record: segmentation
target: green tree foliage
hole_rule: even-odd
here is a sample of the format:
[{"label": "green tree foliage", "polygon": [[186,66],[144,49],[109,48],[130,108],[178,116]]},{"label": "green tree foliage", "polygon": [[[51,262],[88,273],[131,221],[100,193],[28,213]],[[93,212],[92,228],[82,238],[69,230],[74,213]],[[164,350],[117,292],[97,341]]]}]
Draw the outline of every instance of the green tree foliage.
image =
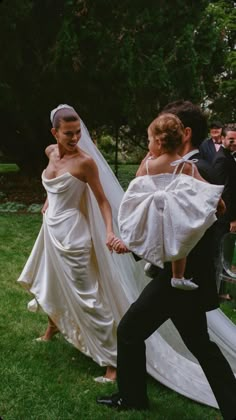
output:
[{"label": "green tree foliage", "polygon": [[[41,0],[40,2],[27,0],[20,2],[13,0],[9,2],[0,3],[0,44],[2,54],[0,64],[0,109],[2,120],[2,127],[0,149],[13,161],[29,174],[36,173],[41,170],[45,163],[44,148],[51,140],[50,134],[49,111],[57,104],[71,97],[75,87],[71,82],[74,72],[71,54],[67,14],[69,17],[71,10],[70,2],[59,0]],[[57,71],[55,65],[58,53],[63,52],[63,46],[68,40],[68,53],[70,60],[66,54],[60,56],[65,64]]]},{"label": "green tree foliage", "polygon": [[[94,102],[90,107],[90,112],[94,120],[105,123],[104,116],[108,124],[114,125],[128,124],[140,136],[150,119],[155,116],[162,106],[168,102],[178,98],[189,98],[199,102],[202,96],[202,85],[198,77],[201,49],[197,50],[195,44],[195,30],[201,19],[208,2],[204,1],[195,2],[173,1],[170,7],[167,1],[149,1],[139,0],[135,2],[129,0],[118,2],[115,6],[113,1],[102,1],[96,2],[92,1],[81,2],[86,9],[78,34],[80,53],[84,59],[82,71],[87,73],[88,85],[94,98]],[[87,53],[88,48],[93,54]]]},{"label": "green tree foliage", "polygon": [[[203,41],[209,42],[209,47],[212,51],[214,66],[212,69],[209,62],[205,69],[208,74],[205,88],[206,99],[212,112],[212,116],[216,116],[226,122],[235,122],[236,118],[236,98],[235,94],[236,90],[236,9],[236,3],[232,0],[227,1],[211,1],[208,7],[203,24],[211,26],[212,30],[208,35],[211,39]],[[207,64],[207,56],[206,61]]]},{"label": "green tree foliage", "polygon": [[[167,102],[178,99],[189,99],[195,102],[209,104],[215,113],[228,112],[232,118],[236,109],[232,103],[234,86],[235,59],[234,42],[235,28],[233,18],[235,14],[234,1],[174,0],[170,2],[163,0],[124,0],[117,2],[110,0],[24,0],[20,1],[0,2],[0,43],[2,54],[0,64],[0,109],[2,118],[1,149],[29,173],[38,171],[45,164],[43,149],[51,140],[48,112],[59,103],[69,103],[75,106],[90,130],[95,129],[99,134],[99,127],[118,139],[122,137],[122,144],[129,143],[131,149],[145,143],[147,125]],[[231,103],[226,103],[230,97]]]}]

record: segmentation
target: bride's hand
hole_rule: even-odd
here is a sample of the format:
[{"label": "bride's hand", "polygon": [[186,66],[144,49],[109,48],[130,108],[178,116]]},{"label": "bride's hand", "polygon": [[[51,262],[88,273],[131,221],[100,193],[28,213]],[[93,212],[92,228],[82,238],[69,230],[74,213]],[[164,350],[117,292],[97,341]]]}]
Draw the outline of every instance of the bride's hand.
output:
[{"label": "bride's hand", "polygon": [[113,249],[116,253],[121,254],[130,252],[128,248],[126,246],[121,239],[117,238],[116,239],[113,244]]},{"label": "bride's hand", "polygon": [[106,241],[106,245],[111,252],[113,251],[113,244],[116,240],[117,239],[113,232],[111,232],[107,234]]},{"label": "bride's hand", "polygon": [[115,233],[110,233],[107,235],[106,244],[108,248],[112,253],[113,249],[116,253],[124,253],[129,252],[129,251],[121,239],[117,238],[114,234]]}]

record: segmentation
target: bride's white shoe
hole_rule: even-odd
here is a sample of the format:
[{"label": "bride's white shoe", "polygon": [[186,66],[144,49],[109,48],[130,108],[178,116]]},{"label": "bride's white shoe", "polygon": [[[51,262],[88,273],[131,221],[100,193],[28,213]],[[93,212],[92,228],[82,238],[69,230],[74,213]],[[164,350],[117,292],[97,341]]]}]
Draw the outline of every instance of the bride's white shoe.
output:
[{"label": "bride's white shoe", "polygon": [[94,378],[94,380],[95,382],[104,384],[105,383],[114,383],[117,381],[114,379],[107,378],[103,376],[101,376]]}]

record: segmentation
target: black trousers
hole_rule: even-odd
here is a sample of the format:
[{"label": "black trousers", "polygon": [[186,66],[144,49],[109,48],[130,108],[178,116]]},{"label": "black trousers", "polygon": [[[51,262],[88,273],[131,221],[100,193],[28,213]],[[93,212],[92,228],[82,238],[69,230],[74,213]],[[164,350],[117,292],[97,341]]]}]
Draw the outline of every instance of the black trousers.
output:
[{"label": "black trousers", "polygon": [[133,303],[122,319],[118,327],[118,343],[117,378],[119,391],[126,403],[134,407],[141,407],[147,405],[146,367],[145,340],[163,323],[170,318],[173,322],[187,347],[198,360],[206,376],[221,410],[224,419],[231,420],[236,417],[236,380],[227,361],[215,343],[210,341],[207,328],[206,314],[201,302],[198,290],[189,292],[174,289],[167,280],[153,279],[145,288],[135,303]]}]

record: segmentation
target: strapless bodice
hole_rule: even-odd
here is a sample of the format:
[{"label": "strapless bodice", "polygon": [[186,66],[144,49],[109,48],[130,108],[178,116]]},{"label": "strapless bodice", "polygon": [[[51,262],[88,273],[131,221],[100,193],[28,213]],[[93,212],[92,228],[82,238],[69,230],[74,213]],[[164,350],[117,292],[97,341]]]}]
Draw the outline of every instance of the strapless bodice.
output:
[{"label": "strapless bodice", "polygon": [[45,177],[45,170],[42,174],[42,181],[43,185],[46,190],[49,204],[48,211],[49,215],[54,215],[65,211],[71,209],[78,209],[81,198],[87,184],[67,172],[55,178],[49,179]]}]

